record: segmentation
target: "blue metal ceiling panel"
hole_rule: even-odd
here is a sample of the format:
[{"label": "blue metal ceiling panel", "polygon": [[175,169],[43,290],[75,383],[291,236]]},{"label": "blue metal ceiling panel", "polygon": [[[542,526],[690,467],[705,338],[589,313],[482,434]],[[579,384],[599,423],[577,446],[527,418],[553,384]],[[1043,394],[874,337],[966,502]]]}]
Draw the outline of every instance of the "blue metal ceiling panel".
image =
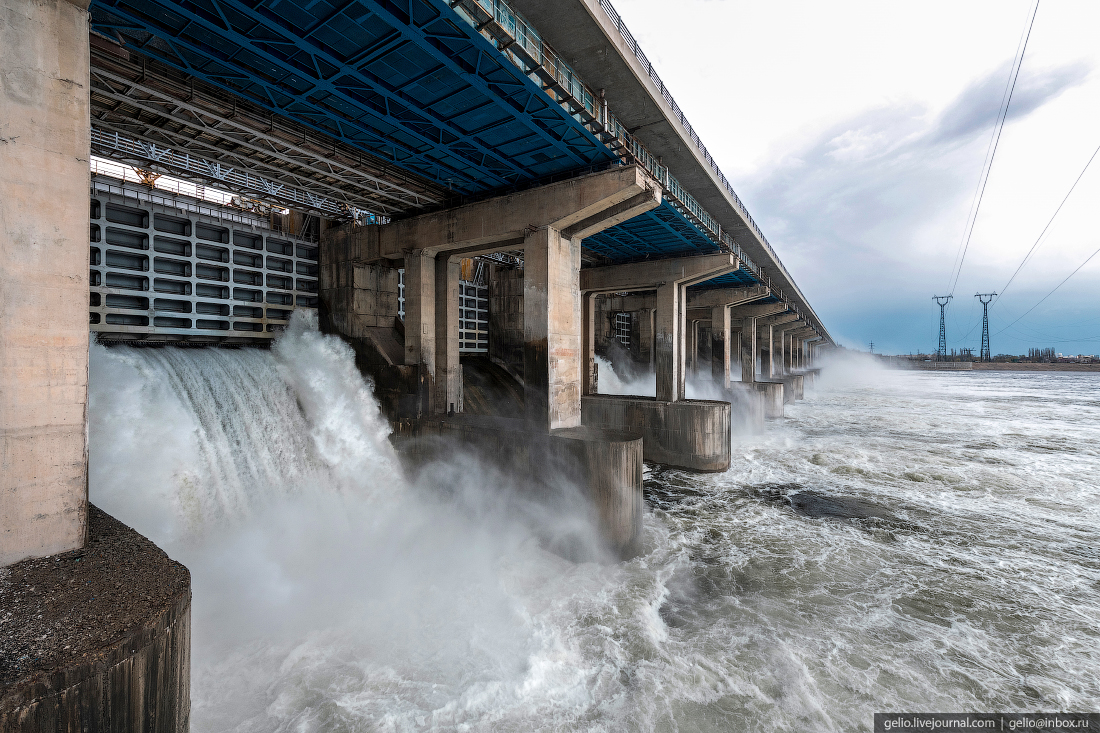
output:
[{"label": "blue metal ceiling panel", "polygon": [[[358,147],[409,172],[443,184],[459,195],[486,192],[618,160],[614,153],[441,0],[91,0],[92,23],[96,32],[120,38],[127,46],[269,109]],[[586,246],[614,261],[716,252],[718,248],[701,230],[667,202],[659,208],[586,240]]]},{"label": "blue metal ceiling panel", "polygon": [[441,0],[319,0],[307,3],[278,0],[92,0],[93,29],[122,39],[127,46],[349,143],[409,171],[444,184],[459,193],[480,192],[614,160],[618,157],[510,62],[489,41],[462,20]]}]

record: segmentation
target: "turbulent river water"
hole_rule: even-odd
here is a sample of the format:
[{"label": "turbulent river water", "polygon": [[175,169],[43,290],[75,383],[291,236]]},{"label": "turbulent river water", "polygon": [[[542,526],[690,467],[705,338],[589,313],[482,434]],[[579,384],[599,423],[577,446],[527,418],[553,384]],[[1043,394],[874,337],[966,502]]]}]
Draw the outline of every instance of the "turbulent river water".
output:
[{"label": "turbulent river water", "polygon": [[1092,710],[1100,699],[1100,374],[889,373],[853,363],[834,365],[815,388],[762,433],[735,438],[733,469],[719,476],[647,470],[644,553],[626,563],[569,561],[546,549],[555,535],[584,532],[582,514],[543,503],[466,456],[430,468],[413,481],[403,477],[386,439],[387,428],[345,348],[300,320],[273,350],[92,348],[90,490],[93,502],[144,532],[191,569],[193,580],[192,730],[206,731],[869,731],[874,711]]}]

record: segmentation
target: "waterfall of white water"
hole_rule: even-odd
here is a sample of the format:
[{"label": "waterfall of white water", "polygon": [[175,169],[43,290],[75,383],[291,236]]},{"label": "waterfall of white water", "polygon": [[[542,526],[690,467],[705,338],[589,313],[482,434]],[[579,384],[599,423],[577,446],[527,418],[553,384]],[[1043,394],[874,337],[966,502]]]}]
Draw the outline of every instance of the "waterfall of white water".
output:
[{"label": "waterfall of white water", "polygon": [[347,348],[300,319],[272,350],[93,347],[90,413],[90,495],[94,502],[147,535],[191,569],[193,580],[192,730],[201,731],[838,731],[869,731],[874,711],[1088,710],[1100,696],[1100,664],[1095,653],[1100,584],[1096,528],[1100,515],[1100,384],[1093,375],[889,373],[846,368],[853,378],[828,377],[760,435],[737,437],[731,471],[704,475],[665,469],[648,472],[643,554],[625,563],[572,563],[544,549],[558,537],[585,533],[584,512],[565,499],[551,504],[459,452],[410,479],[403,476],[386,439],[386,428]]}]

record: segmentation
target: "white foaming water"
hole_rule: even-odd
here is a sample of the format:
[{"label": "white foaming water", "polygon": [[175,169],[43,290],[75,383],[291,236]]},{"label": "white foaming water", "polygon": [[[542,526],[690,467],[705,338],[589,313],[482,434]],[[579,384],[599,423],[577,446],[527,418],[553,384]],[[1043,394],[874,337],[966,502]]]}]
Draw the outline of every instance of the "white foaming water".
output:
[{"label": "white foaming water", "polygon": [[[628,376],[620,375],[609,360],[601,356],[595,356],[598,378],[597,382],[598,394],[642,396],[654,397],[656,393],[656,377],[654,372],[644,370],[635,375]],[[685,396],[689,399],[721,400],[728,398],[714,384],[708,375],[699,375],[689,374],[685,380]]]},{"label": "white foaming water", "polygon": [[[90,487],[93,501],[150,536],[193,571],[193,727],[195,731],[868,730],[874,710],[1090,709],[1100,697],[1098,511],[1100,460],[1100,380],[1096,375],[860,373],[829,379],[759,436],[737,440],[732,471],[707,477],[676,471],[648,472],[644,555],[620,564],[570,563],[542,549],[556,524],[574,531],[577,520],[531,503],[503,477],[460,455],[411,484],[401,476],[374,404],[346,348],[299,321],[273,351],[93,348]],[[814,510],[831,501],[853,510],[845,518]]]}]

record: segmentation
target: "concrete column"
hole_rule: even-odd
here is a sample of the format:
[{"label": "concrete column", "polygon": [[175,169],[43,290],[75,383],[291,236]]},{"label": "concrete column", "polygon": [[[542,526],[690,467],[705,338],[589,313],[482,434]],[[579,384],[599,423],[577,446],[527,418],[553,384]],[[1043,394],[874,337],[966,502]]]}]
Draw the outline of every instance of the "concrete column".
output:
[{"label": "concrete column", "polygon": [[756,317],[746,317],[742,319],[741,340],[741,354],[742,382],[749,383],[755,382],[758,342]]},{"label": "concrete column", "polygon": [[598,384],[595,361],[596,313],[597,298],[595,293],[584,293],[583,297],[582,310],[583,323],[582,328],[582,395],[597,394]]},{"label": "concrete column", "polygon": [[699,327],[700,321],[696,320],[690,320],[690,329],[688,333],[690,337],[689,355],[690,365],[690,370],[692,375],[697,375],[698,371],[699,343]]},{"label": "concrete column", "polygon": [[3,0],[0,4],[0,346],[0,566],[82,547],[88,534],[86,420],[89,332],[89,263],[88,230],[90,133],[89,84],[89,34],[87,2],[56,0]]},{"label": "concrete column", "polygon": [[772,363],[772,376],[779,376],[784,373],[783,365],[787,360],[787,331],[775,327],[772,331],[772,345],[775,349],[775,354]]},{"label": "concrete column", "polygon": [[731,361],[731,323],[729,307],[724,306],[712,307],[711,328],[711,371],[714,381],[723,388],[728,388],[730,383]]},{"label": "concrete column", "polygon": [[429,414],[434,411],[436,366],[436,317],[435,260],[434,255],[422,249],[406,254],[405,262],[405,364],[420,367],[422,392],[419,397],[423,401],[420,407],[423,414]]},{"label": "concrete column", "polygon": [[647,358],[643,359],[650,369],[654,369],[655,359],[655,309],[651,308],[646,308],[638,311],[639,323],[640,345],[641,353]]},{"label": "concrete column", "polygon": [[655,345],[656,399],[666,401],[675,401],[683,399],[685,393],[683,351],[682,341],[685,315],[682,303],[682,288],[676,283],[660,285],[657,289],[657,306],[655,312]]},{"label": "concrete column", "polygon": [[531,429],[544,430],[579,426],[581,422],[581,389],[582,314],[579,283],[580,263],[580,239],[567,239],[558,230],[545,226],[524,233],[524,353],[525,411]]},{"label": "concrete column", "polygon": [[435,259],[435,364],[436,368],[434,413],[446,413],[453,407],[455,412],[463,412],[462,374],[459,356],[459,298],[460,258],[441,253]]},{"label": "concrete column", "polygon": [[[771,378],[775,376],[773,355],[774,351],[774,327],[771,325],[766,325],[763,336],[761,372],[767,377]],[[763,350],[766,345],[767,354],[764,357]]]}]

